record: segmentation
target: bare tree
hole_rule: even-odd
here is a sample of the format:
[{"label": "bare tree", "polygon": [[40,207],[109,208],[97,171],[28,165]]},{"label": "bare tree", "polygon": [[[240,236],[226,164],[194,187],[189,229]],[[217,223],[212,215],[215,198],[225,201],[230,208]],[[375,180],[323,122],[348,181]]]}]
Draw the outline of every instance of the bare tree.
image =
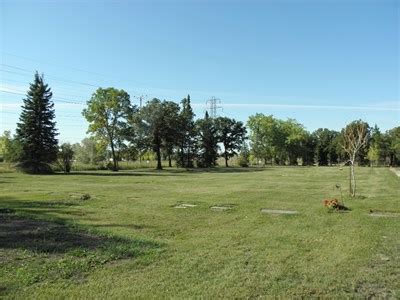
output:
[{"label": "bare tree", "polygon": [[357,120],[359,121],[354,121],[346,126],[342,131],[342,147],[349,157],[348,161],[350,168],[350,177],[349,181],[350,191],[350,195],[355,198],[356,192],[356,182],[354,166],[356,161],[357,155],[362,148],[366,146],[368,141],[369,135],[369,127],[367,123]]}]

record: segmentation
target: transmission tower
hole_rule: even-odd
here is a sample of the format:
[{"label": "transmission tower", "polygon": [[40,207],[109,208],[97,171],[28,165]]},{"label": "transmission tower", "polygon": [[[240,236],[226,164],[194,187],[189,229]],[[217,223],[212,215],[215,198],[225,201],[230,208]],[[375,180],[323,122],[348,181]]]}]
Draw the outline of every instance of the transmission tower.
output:
[{"label": "transmission tower", "polygon": [[143,100],[146,100],[148,96],[147,93],[146,95],[134,96],[134,98],[138,99],[140,104],[139,103],[139,108],[142,108],[142,104]]},{"label": "transmission tower", "polygon": [[213,119],[217,117],[217,109],[222,109],[221,102],[221,100],[217,98],[213,97],[206,101],[206,111],[208,111],[210,118],[214,118]]}]

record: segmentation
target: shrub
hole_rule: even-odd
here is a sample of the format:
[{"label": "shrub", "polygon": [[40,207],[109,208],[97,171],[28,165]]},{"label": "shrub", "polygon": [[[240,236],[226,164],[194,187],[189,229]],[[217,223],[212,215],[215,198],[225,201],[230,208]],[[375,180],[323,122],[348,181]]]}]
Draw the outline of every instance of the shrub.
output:
[{"label": "shrub", "polygon": [[23,172],[30,174],[49,174],[53,173],[53,171],[51,167],[48,163],[40,162],[25,161],[18,163],[16,166],[17,169]]},{"label": "shrub", "polygon": [[84,194],[80,197],[80,200],[87,200],[91,199],[91,198],[90,194],[86,193]]}]

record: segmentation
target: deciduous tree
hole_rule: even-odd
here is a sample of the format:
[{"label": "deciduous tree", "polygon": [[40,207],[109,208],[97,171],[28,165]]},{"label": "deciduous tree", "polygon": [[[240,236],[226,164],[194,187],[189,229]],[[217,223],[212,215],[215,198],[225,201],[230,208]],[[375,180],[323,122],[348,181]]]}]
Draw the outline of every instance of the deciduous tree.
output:
[{"label": "deciduous tree", "polygon": [[219,142],[223,145],[224,149],[223,150],[223,156],[225,160],[225,166],[228,167],[228,160],[232,157],[237,154],[237,152],[241,147],[243,143],[246,138],[246,133],[247,133],[246,129],[244,125],[241,121],[237,121],[233,119],[225,117],[220,117],[216,119],[215,118],[215,122],[218,134],[218,138]]},{"label": "deciduous tree", "polygon": [[196,126],[199,137],[199,150],[197,162],[197,165],[201,167],[206,167],[206,168],[215,166],[218,156],[218,143],[217,130],[214,123],[213,118],[212,120],[209,116],[207,111],[204,118],[205,119],[201,119],[196,122]]},{"label": "deciduous tree", "polygon": [[168,135],[176,129],[176,120],[178,119],[179,105],[173,102],[167,101],[161,101],[155,98],[150,101],[143,107],[142,107],[137,115],[135,123],[144,134],[140,136],[147,141],[146,144],[155,152],[157,159],[157,169],[162,169],[161,158],[161,149],[170,142],[173,143]]},{"label": "deciduous tree", "polygon": [[113,162],[113,169],[114,171],[118,170],[118,165],[116,151],[116,144],[121,142],[124,138],[128,124],[127,120],[132,114],[136,112],[136,106],[131,106],[130,97],[128,93],[123,90],[119,90],[114,88],[98,88],[87,103],[87,108],[83,110],[83,115],[89,123],[88,132],[92,133],[108,141],[111,150]]},{"label": "deciduous tree", "polygon": [[370,133],[370,130],[368,124],[360,120],[354,121],[346,126],[342,131],[342,135],[343,139],[342,146],[344,150],[348,156],[348,161],[350,168],[350,193],[353,198],[356,194],[356,179],[355,175],[354,166],[356,161],[357,155],[361,149],[367,145]]},{"label": "deciduous tree", "polygon": [[191,104],[190,95],[189,95],[181,101],[181,110],[179,116],[179,122],[178,143],[177,164],[181,167],[192,168],[194,165],[194,161],[196,154],[196,139],[195,124],[194,119],[195,115],[192,109]]},{"label": "deciduous tree", "polygon": [[65,143],[61,145],[59,150],[58,157],[59,163],[65,173],[70,173],[70,169],[71,170],[74,153],[72,146],[68,143]]}]

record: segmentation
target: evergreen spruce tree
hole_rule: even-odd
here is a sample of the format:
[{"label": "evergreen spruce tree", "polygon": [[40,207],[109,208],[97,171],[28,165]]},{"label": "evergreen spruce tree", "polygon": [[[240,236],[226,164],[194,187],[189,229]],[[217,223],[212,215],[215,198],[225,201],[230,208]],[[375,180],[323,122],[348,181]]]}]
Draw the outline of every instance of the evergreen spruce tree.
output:
[{"label": "evergreen spruce tree", "polygon": [[17,125],[16,138],[21,145],[22,149],[18,159],[18,167],[22,170],[28,173],[47,173],[51,172],[50,164],[56,161],[58,149],[57,131],[55,127],[55,119],[54,103],[51,101],[52,93],[48,85],[43,82],[43,74],[41,77],[36,71],[34,81],[31,85],[23,104],[20,117],[20,121]]}]

